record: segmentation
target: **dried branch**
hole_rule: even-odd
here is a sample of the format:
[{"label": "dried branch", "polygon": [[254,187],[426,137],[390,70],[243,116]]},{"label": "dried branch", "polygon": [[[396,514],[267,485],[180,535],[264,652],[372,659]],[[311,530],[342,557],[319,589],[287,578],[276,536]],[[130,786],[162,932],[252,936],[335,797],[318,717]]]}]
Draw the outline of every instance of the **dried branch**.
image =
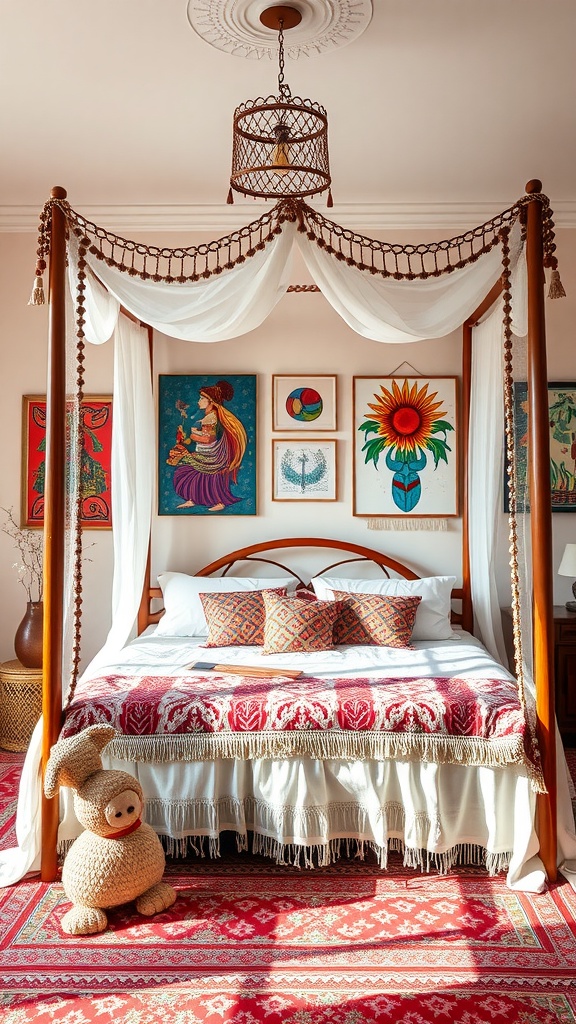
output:
[{"label": "dried branch", "polygon": [[6,520],[0,528],[4,533],[12,539],[20,555],[20,561],[13,563],[13,567],[17,572],[19,580],[26,591],[29,601],[41,601],[43,597],[43,532],[20,528],[15,521],[13,509],[0,506],[0,510],[5,514]]}]

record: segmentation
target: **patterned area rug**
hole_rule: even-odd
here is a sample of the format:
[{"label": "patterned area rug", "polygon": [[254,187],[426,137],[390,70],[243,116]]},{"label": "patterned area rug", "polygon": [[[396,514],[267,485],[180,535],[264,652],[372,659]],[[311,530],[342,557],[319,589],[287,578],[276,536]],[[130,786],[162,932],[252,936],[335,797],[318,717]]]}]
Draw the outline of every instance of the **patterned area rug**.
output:
[{"label": "patterned area rug", "polygon": [[[265,860],[229,853],[219,862],[172,862],[167,871],[179,894],[174,907],[152,919],[139,917],[131,904],[110,912],[110,929],[99,937],[64,937],[59,923],[68,905],[61,886],[32,879],[0,892],[0,1020],[5,1024],[157,1024],[377,1024],[550,1024],[576,1022],[576,893],[563,882],[536,896],[508,891],[503,878],[489,879],[482,870],[456,870],[448,876],[408,873],[397,859],[385,874],[372,863],[349,861],[338,867],[307,872],[273,867]],[[15,755],[0,755],[0,845],[13,843],[14,796],[21,760]]]}]

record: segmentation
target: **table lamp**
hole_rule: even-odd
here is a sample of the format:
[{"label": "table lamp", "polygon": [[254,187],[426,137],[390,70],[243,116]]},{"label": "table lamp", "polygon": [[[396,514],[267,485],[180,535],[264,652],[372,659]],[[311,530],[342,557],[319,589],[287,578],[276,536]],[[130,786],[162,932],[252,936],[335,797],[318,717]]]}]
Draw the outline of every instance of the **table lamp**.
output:
[{"label": "table lamp", "polygon": [[566,608],[571,611],[576,612],[576,543],[566,543],[564,551],[558,571],[558,575],[573,577],[574,581],[572,587],[573,593],[575,600],[566,602]]}]

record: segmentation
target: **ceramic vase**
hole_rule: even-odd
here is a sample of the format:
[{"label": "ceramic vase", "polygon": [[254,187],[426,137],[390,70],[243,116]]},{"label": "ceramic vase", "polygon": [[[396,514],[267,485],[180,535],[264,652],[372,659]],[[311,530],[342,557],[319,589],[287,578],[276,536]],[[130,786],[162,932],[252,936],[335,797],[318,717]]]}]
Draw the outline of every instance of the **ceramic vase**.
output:
[{"label": "ceramic vase", "polygon": [[16,657],[25,668],[37,669],[42,667],[43,645],[43,601],[28,601],[26,612],[16,631],[14,645]]}]

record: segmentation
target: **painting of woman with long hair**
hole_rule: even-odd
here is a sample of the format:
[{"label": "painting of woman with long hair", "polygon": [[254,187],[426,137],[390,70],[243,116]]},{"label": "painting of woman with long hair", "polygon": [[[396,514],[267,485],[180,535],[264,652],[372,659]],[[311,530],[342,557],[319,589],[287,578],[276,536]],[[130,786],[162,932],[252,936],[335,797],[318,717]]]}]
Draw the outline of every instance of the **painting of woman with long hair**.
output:
[{"label": "painting of woman with long hair", "polygon": [[[175,512],[190,510],[202,513],[221,513],[235,506],[242,506],[246,497],[246,486],[239,487],[239,475],[246,456],[253,461],[254,439],[249,437],[243,420],[229,407],[237,392],[231,379],[219,379],[212,383],[203,383],[198,386],[196,403],[199,410],[197,418],[190,410],[194,400],[191,396],[186,402],[180,396],[172,406],[180,414],[180,421],[172,434],[173,442],[165,458],[165,464],[172,468],[171,491],[178,499],[173,507]],[[185,425],[190,416],[190,426]]]}]

